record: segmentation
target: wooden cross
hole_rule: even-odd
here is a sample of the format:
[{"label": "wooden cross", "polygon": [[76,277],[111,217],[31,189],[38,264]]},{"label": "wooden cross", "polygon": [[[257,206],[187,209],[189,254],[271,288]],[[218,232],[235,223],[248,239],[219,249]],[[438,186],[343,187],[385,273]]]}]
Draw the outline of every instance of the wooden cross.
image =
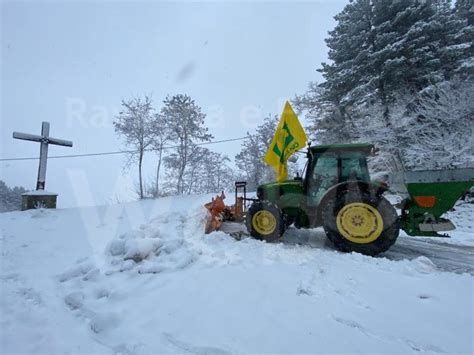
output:
[{"label": "wooden cross", "polygon": [[30,134],[17,132],[13,132],[13,138],[18,139],[37,142],[41,142],[40,149],[40,156],[38,174],[36,190],[44,190],[45,186],[46,169],[47,165],[48,151],[48,145],[50,144],[63,146],[72,147],[73,143],[70,141],[49,137],[49,130],[50,126],[49,122],[42,122],[41,136]]}]

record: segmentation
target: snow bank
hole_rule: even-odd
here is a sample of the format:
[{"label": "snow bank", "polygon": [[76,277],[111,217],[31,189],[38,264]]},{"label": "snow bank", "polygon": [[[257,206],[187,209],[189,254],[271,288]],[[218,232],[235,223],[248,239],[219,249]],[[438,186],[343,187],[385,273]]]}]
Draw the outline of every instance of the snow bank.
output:
[{"label": "snow bank", "polygon": [[454,207],[452,211],[447,212],[444,216],[452,221],[456,227],[455,231],[448,233],[452,235],[450,242],[461,245],[469,245],[474,246],[474,201],[459,201]]},{"label": "snow bank", "polygon": [[191,250],[190,243],[185,237],[182,231],[186,222],[200,228],[203,215],[196,215],[194,219],[187,221],[180,213],[170,212],[155,219],[151,220],[149,224],[141,226],[142,229],[126,232],[110,242],[106,249],[106,254],[110,255],[109,263],[111,267],[107,270],[107,274],[111,274],[115,272],[135,269],[140,273],[157,273],[172,270],[182,269],[190,265],[196,258],[196,253]]},{"label": "snow bank", "polygon": [[203,235],[204,203],[209,197],[185,197],[163,199],[101,209],[79,209],[48,211],[37,218],[38,211],[0,214],[2,251],[1,288],[1,352],[48,353],[148,353],[325,352],[367,352],[382,353],[441,352],[472,353],[472,297],[473,277],[464,271],[472,270],[472,247],[450,245],[423,239],[424,249],[407,238],[401,237],[393,253],[378,258],[335,252],[327,243],[322,230],[289,230],[280,242],[270,244],[251,239],[236,240],[221,232]]}]

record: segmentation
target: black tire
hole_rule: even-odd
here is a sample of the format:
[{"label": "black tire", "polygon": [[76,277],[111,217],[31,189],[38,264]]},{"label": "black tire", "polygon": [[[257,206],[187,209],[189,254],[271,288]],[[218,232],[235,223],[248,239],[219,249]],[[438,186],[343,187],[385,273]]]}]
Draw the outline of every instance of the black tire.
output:
[{"label": "black tire", "polygon": [[[374,256],[388,250],[396,241],[400,231],[399,219],[395,209],[383,196],[379,196],[362,191],[353,192],[348,190],[341,193],[333,200],[326,203],[322,210],[323,226],[327,237],[334,245],[339,250],[346,252],[356,252],[370,256]],[[374,223],[379,232],[374,232],[371,237],[366,237],[348,236],[349,232],[344,229],[341,215],[345,215],[343,209],[350,209],[353,206],[361,206],[370,210],[376,209],[383,222],[381,226],[378,222]],[[350,220],[357,226],[358,221]],[[339,215],[339,227],[337,219]],[[377,239],[371,240],[372,236]]]},{"label": "black tire", "polygon": [[[257,201],[252,204],[247,212],[246,217],[246,226],[248,231],[251,236],[259,240],[263,240],[270,242],[278,239],[282,236],[286,229],[287,225],[284,215],[280,209],[275,205],[269,202],[265,201]],[[258,214],[262,212],[269,213],[273,218],[271,225],[266,233],[262,233],[262,229],[258,230],[259,229],[256,224],[257,220],[254,217],[258,218]],[[267,214],[268,218],[270,216]]]}]

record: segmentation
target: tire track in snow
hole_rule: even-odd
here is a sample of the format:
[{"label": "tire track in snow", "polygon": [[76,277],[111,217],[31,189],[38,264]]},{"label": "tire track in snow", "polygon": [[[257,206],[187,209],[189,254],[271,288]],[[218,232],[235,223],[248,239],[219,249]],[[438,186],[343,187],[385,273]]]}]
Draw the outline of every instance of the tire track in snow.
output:
[{"label": "tire track in snow", "polygon": [[429,240],[420,239],[415,237],[400,237],[392,248],[382,256],[394,261],[405,260],[411,260],[421,256],[427,257],[436,265],[439,270],[457,273],[467,273],[474,275],[474,246],[464,246],[451,244]]},{"label": "tire track in snow", "polygon": [[168,333],[163,333],[164,339],[180,351],[185,353],[196,354],[207,354],[226,355],[234,353],[234,352],[222,349],[217,347],[207,346],[195,346],[191,344],[177,339],[172,335]]}]

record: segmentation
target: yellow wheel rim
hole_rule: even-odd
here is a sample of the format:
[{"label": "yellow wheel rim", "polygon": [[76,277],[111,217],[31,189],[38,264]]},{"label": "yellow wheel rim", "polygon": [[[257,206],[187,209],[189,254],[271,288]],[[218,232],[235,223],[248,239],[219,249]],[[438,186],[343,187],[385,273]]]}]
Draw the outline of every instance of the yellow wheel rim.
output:
[{"label": "yellow wheel rim", "polygon": [[277,222],[273,214],[264,210],[262,210],[255,213],[252,218],[252,225],[255,231],[262,235],[268,235],[272,234],[275,230]]},{"label": "yellow wheel rim", "polygon": [[337,215],[336,221],[338,230],[343,237],[352,242],[360,244],[367,244],[376,240],[381,234],[383,230],[383,220],[381,215],[377,209],[368,204],[362,203],[351,203],[342,208]]}]

